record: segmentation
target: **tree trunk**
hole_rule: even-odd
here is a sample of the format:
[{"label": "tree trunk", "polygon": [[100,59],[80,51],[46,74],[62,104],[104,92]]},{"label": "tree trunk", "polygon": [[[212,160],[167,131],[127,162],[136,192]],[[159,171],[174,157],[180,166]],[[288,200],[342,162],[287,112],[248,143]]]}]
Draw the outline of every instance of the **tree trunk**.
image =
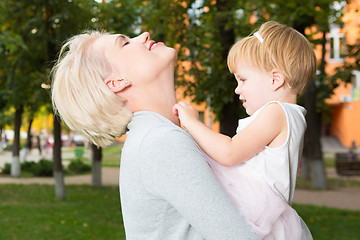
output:
[{"label": "tree trunk", "polygon": [[20,106],[20,107],[16,109],[15,115],[14,128],[14,136],[12,150],[12,156],[11,175],[13,177],[20,177],[21,173],[21,168],[19,155],[20,149],[20,132],[22,117],[23,110],[23,106]]},{"label": "tree trunk", "polygon": [[[321,145],[320,140],[321,136],[322,118],[322,114],[318,110],[316,106],[317,98],[317,89],[315,83],[315,79],[312,79],[307,89],[304,94],[303,99],[304,106],[307,111],[306,118],[307,123],[307,127],[304,138],[304,146],[302,163],[301,170],[301,176],[305,179],[310,179],[310,176],[312,176],[313,187],[319,189],[327,189],[328,187],[324,161],[323,160]],[[325,81],[321,77],[325,75],[325,54],[326,50],[325,46],[326,42],[326,36],[324,31],[322,42],[322,55],[320,67],[321,74],[319,79],[319,81]],[[299,23],[299,25],[293,27],[305,36],[305,32],[306,24]]]},{"label": "tree trunk", "polygon": [[228,136],[233,137],[236,133],[236,129],[238,125],[239,113],[240,106],[237,105],[238,100],[237,95],[234,94],[234,102],[231,102],[224,105],[221,114],[220,118],[219,116],[220,122],[220,133],[224,134]]},{"label": "tree trunk", "polygon": [[[62,149],[61,134],[61,123],[59,118],[54,114],[54,134],[53,157],[53,171],[55,182],[55,194],[58,199],[66,200],[66,192],[64,180],[64,174],[62,164],[61,147]],[[52,6],[48,3],[50,5],[46,5],[46,16],[45,20],[46,28],[48,36],[47,45],[47,58],[50,63],[53,63],[56,58],[57,51],[54,42],[49,40],[55,38],[53,29],[52,24],[53,11]]]},{"label": "tree trunk", "polygon": [[62,165],[61,150],[62,145],[61,140],[61,124],[57,116],[55,114],[54,117],[54,135],[53,156],[53,170],[55,182],[55,193],[57,198],[60,199],[66,199],[66,193],[64,179],[64,174]]},{"label": "tree trunk", "polygon": [[[308,171],[307,175],[306,173],[301,174],[307,177],[312,176],[313,187],[317,189],[327,189],[328,185],[324,161],[323,160],[322,150],[320,140],[321,136],[322,118],[322,113],[316,110],[316,105],[317,97],[317,92],[316,85],[313,79],[309,85],[304,95],[304,105],[308,112],[307,117],[308,128],[305,134],[304,155],[305,165],[311,169],[311,175]],[[319,68],[320,70],[319,81],[325,81],[325,75],[326,77],[325,69],[326,61],[325,63],[326,43],[326,32],[323,32],[322,43],[322,51],[321,62]]]},{"label": "tree trunk", "polygon": [[321,113],[316,110],[316,87],[314,81],[311,81],[304,95],[304,106],[307,111],[306,119],[307,123],[307,129],[305,133],[304,147],[303,158],[304,162],[311,168],[311,172],[313,183],[313,187],[317,189],[327,189],[328,187],[324,162],[323,161],[321,145],[320,141],[321,131]]},{"label": "tree trunk", "polygon": [[0,153],[4,152],[3,151],[3,144],[2,133],[3,125],[0,125]]},{"label": "tree trunk", "polygon": [[102,187],[102,177],[101,173],[102,167],[102,149],[100,146],[99,149],[96,145],[92,144],[91,145],[91,154],[92,172],[92,185],[95,187]]},{"label": "tree trunk", "polygon": [[32,147],[32,137],[31,130],[33,119],[33,117],[31,117],[29,121],[29,124],[27,134],[27,139],[26,143],[24,147],[23,156],[23,162],[27,161],[27,157],[29,152],[31,151]]},{"label": "tree trunk", "polygon": [[[233,20],[228,17],[227,12],[231,11],[232,3],[226,0],[219,0],[215,2],[218,10],[217,26],[219,33],[219,37],[218,39],[221,43],[222,49],[221,56],[223,60],[222,63],[226,64],[228,52],[231,47],[235,41],[235,35],[234,30],[229,23]],[[235,135],[238,122],[239,114],[239,108],[237,107],[238,97],[233,93],[233,101],[225,104],[222,109],[221,113],[219,117],[220,123],[220,132],[231,137]],[[229,83],[234,80],[229,78]],[[232,76],[228,77],[232,78]]]}]

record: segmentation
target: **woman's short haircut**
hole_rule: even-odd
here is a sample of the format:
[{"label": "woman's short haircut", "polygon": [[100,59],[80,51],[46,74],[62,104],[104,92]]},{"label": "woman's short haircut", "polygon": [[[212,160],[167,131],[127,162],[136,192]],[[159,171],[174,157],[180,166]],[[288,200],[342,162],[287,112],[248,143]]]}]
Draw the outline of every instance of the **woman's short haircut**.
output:
[{"label": "woman's short haircut", "polygon": [[[285,76],[287,82],[295,92],[297,95],[302,95],[310,81],[314,76],[316,72],[316,58],[312,46],[304,36],[294,29],[285,25],[273,21],[269,21],[261,25],[260,29],[258,30],[259,38],[255,35],[251,35],[242,39],[233,45],[229,53],[227,61],[230,72],[236,72],[236,68],[239,61],[251,64],[253,67],[261,69],[268,72],[275,68],[279,69]],[[262,42],[258,39],[263,38]]]},{"label": "woman's short haircut", "polygon": [[132,113],[121,98],[110,90],[103,81],[111,73],[111,66],[101,51],[96,49],[92,48],[92,43],[107,33],[101,33],[97,31],[92,31],[74,36],[65,42],[60,51],[58,60],[51,72],[52,78],[52,101],[54,110],[69,127],[70,129],[83,135],[89,141],[98,146],[103,147],[113,142],[115,137],[119,137],[125,132],[126,128],[132,117]]}]

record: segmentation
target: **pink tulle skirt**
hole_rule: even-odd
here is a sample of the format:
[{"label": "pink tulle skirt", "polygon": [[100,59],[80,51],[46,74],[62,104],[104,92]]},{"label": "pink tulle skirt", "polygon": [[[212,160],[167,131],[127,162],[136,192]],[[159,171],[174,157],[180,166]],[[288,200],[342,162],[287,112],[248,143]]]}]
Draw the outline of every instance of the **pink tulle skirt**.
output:
[{"label": "pink tulle skirt", "polygon": [[269,185],[262,177],[251,171],[240,171],[241,166],[231,168],[227,168],[221,165],[209,158],[208,161],[212,168],[216,176],[225,190],[238,208],[245,217],[255,233],[262,239],[269,240],[311,240],[313,239],[308,228],[296,211],[291,207],[283,197],[272,188]]}]

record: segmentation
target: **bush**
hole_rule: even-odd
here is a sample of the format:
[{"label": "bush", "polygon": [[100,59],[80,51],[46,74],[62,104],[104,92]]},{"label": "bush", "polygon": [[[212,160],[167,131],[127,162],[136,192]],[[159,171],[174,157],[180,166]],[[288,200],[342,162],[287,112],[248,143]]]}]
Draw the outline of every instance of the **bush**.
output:
[{"label": "bush", "polygon": [[33,165],[32,172],[35,176],[53,176],[53,162],[49,160],[43,159],[41,159],[38,163]]},{"label": "bush", "polygon": [[5,164],[2,170],[1,171],[2,174],[10,174],[11,172],[11,164],[9,163],[5,163]]},{"label": "bush", "polygon": [[[34,176],[53,176],[53,165],[52,161],[44,159],[41,159],[39,162],[29,161],[21,163],[21,170],[22,172],[26,172],[31,174]],[[7,162],[1,172],[3,174],[10,174],[11,172],[11,164]]]},{"label": "bush", "polygon": [[80,159],[76,159],[72,161],[71,162],[68,166],[68,168],[69,172],[75,174],[86,173],[90,171],[91,170],[91,166],[90,165],[85,163]]},{"label": "bush", "polygon": [[22,171],[26,172],[31,173],[35,176],[53,176],[53,162],[49,160],[43,159],[42,159],[38,162],[32,162],[34,161],[26,162],[22,163],[21,166]]}]

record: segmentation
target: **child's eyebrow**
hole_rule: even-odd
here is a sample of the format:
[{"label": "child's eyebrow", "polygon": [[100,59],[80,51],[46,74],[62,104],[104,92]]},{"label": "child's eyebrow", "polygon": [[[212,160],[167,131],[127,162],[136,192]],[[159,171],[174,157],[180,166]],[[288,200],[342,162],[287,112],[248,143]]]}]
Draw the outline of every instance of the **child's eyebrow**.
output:
[{"label": "child's eyebrow", "polygon": [[116,38],[115,43],[116,46],[118,43],[118,41],[122,42],[127,39],[129,38],[125,35],[121,34],[118,34],[120,35]]}]

